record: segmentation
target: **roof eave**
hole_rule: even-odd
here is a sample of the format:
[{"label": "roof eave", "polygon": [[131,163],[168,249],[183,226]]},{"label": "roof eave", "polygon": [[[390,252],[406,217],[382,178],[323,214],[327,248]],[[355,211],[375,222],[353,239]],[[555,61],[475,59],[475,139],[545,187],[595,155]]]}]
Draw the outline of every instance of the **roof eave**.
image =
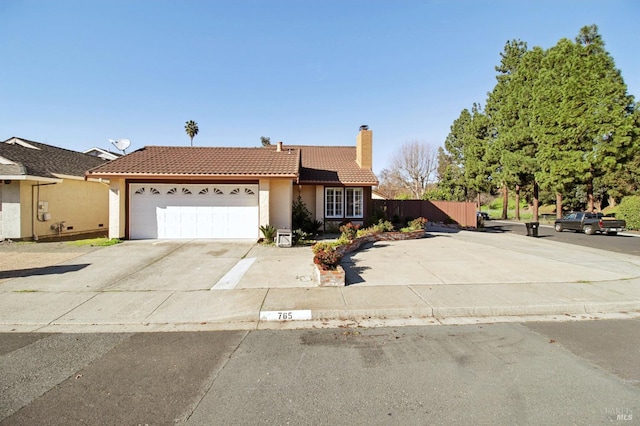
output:
[{"label": "roof eave", "polygon": [[5,180],[28,181],[44,182],[51,183],[59,183],[63,182],[63,179],[29,175],[0,175],[0,179]]},{"label": "roof eave", "polygon": [[307,180],[300,180],[298,184],[305,185],[331,185],[354,186],[377,186],[379,182],[355,182],[333,181]]},{"label": "roof eave", "polygon": [[215,179],[226,180],[251,179],[270,179],[274,178],[287,179],[298,179],[298,174],[255,174],[251,175],[247,174],[165,174],[156,174],[142,173],[138,174],[132,173],[91,173],[87,172],[84,178],[103,179],[137,179],[160,180],[174,179],[189,180]]}]

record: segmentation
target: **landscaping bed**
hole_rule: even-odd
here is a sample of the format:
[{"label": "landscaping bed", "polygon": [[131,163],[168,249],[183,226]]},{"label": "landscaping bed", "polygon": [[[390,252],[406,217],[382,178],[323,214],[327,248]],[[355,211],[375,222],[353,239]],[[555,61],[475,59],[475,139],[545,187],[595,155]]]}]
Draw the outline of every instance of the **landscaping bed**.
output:
[{"label": "landscaping bed", "polygon": [[317,279],[320,286],[345,286],[345,272],[339,263],[344,255],[357,250],[364,244],[380,241],[397,241],[424,238],[426,234],[425,228],[428,221],[424,218],[419,218],[410,222],[408,226],[399,231],[393,230],[393,225],[389,222],[380,221],[377,225],[361,230],[359,226],[349,223],[340,227],[341,235],[336,241],[316,243],[312,248],[314,253],[314,261]]}]

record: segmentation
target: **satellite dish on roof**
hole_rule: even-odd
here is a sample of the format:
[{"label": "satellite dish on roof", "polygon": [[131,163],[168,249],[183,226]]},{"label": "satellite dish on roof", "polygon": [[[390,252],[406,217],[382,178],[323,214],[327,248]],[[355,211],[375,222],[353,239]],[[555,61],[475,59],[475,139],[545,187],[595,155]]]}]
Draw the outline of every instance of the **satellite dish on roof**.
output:
[{"label": "satellite dish on roof", "polygon": [[109,143],[110,141],[117,149],[122,151],[124,155],[125,154],[126,154],[125,150],[130,146],[131,142],[129,139],[119,139],[117,140],[109,139]]}]

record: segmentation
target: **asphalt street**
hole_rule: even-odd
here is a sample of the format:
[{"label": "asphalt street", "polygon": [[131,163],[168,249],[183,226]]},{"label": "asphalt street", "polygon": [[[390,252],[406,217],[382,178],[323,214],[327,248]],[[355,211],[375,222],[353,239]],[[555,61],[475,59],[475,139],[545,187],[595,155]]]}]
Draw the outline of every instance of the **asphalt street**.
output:
[{"label": "asphalt street", "polygon": [[555,425],[640,424],[640,369],[637,362],[640,346],[639,319],[619,321],[595,321],[380,328],[350,328],[311,330],[188,332],[174,333],[94,334],[0,334],[0,425],[99,425],[110,424],[157,425],[181,424],[196,425],[263,424],[340,425],[417,424],[468,425]]},{"label": "asphalt street", "polygon": [[[613,236],[597,234],[593,235],[586,235],[583,233],[570,231],[556,232],[552,225],[546,225],[544,224],[539,226],[539,239],[554,241],[585,247],[600,249],[614,252],[640,256],[640,240],[637,233],[631,233],[629,232]],[[526,228],[524,224],[511,221],[490,220],[486,222],[486,231],[495,233],[508,232],[526,235]]]}]

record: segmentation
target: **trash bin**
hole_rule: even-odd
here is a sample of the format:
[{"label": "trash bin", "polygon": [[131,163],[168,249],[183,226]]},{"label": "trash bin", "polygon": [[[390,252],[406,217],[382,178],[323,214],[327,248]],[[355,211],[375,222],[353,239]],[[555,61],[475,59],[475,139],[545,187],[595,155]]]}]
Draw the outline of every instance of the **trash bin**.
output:
[{"label": "trash bin", "polygon": [[539,222],[528,222],[526,223],[525,223],[527,231],[527,236],[538,237],[538,234]]}]

